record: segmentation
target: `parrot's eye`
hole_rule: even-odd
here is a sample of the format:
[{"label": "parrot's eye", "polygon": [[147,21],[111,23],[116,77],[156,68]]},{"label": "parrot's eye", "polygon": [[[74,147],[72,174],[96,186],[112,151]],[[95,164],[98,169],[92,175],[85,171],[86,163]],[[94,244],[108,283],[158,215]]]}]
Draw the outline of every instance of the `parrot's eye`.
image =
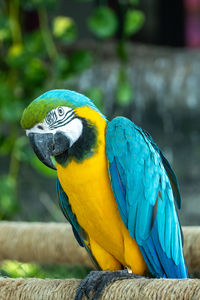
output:
[{"label": "parrot's eye", "polygon": [[58,110],[57,108],[59,116],[63,116],[64,114],[64,109],[62,107],[58,107]]}]

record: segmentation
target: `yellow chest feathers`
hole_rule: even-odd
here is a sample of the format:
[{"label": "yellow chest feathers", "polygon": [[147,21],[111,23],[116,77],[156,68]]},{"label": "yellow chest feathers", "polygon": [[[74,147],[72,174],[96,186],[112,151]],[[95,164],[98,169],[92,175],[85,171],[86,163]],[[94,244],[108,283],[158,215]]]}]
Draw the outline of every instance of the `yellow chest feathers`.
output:
[{"label": "yellow chest feathers", "polygon": [[[105,144],[105,136],[106,120],[97,112],[91,109],[86,107],[76,109],[78,116],[83,117],[90,121],[93,125],[94,124],[97,130],[97,139],[95,147],[94,147],[92,156],[89,157],[80,162],[73,159],[65,166],[57,165],[58,177],[62,186],[64,190],[68,196],[73,210],[79,206],[79,210],[84,204],[84,211],[88,206],[95,205],[89,202],[92,201],[98,201],[99,198],[103,196],[109,197],[113,197],[110,185],[107,168],[107,164]],[[98,205],[102,205],[99,202]]]},{"label": "yellow chest feathers", "polygon": [[77,109],[77,114],[90,120],[97,128],[98,134],[96,147],[93,149],[94,154],[81,162],[78,162],[73,159],[64,167],[57,165],[58,177],[63,189],[68,196],[72,210],[76,216],[79,224],[84,228],[88,235],[91,243],[93,243],[93,247],[92,251],[102,269],[106,269],[115,270],[120,268],[120,264],[131,267],[133,271],[139,274],[143,274],[146,266],[138,247],[136,243],[129,234],[120,216],[111,186],[108,174],[106,152],[105,138],[106,120],[102,118],[100,114],[88,108],[85,107]]}]

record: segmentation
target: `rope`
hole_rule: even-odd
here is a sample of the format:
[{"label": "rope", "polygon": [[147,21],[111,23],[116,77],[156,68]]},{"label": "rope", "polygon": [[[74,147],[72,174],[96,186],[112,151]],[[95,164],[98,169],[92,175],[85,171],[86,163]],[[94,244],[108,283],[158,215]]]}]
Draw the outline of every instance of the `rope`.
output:
[{"label": "rope", "polygon": [[[141,279],[136,279],[116,281],[111,285],[106,288],[101,298],[99,299],[108,300],[116,299],[123,300],[135,300],[133,299],[141,300],[152,299],[177,300],[200,300],[200,279],[185,279],[181,280],[165,279],[147,279],[143,278]],[[81,280],[70,279],[62,280],[56,279],[52,280],[48,279],[22,279],[20,278],[16,279],[0,278],[0,300],[69,300],[74,299],[77,287]]]},{"label": "rope", "polygon": [[[0,260],[9,259],[14,259],[23,262],[28,262],[32,261],[44,263],[66,263],[92,265],[85,250],[78,245],[74,238],[70,225],[63,223],[36,223],[14,222],[0,222]],[[102,300],[123,299],[135,299],[139,300],[152,299],[179,300],[183,299],[192,300],[200,299],[200,279],[187,279],[183,280],[169,279],[150,279],[143,278],[117,281],[106,288],[101,298]],[[48,279],[39,279],[33,278],[27,279],[17,278],[19,279],[4,278],[0,278],[0,300],[65,300],[74,298],[80,280],[70,279],[62,280],[56,279],[52,280]],[[184,249],[187,265],[190,271],[200,271],[200,257],[199,253],[200,245],[200,227],[185,227],[183,230],[185,240]]]},{"label": "rope", "polygon": [[[9,222],[2,221],[0,224],[0,261],[7,259],[16,260],[23,262],[54,263],[78,264],[92,266],[91,262],[85,249],[79,246],[73,235],[70,224],[64,223],[43,223]],[[200,245],[200,227],[183,227],[184,239],[184,252],[189,272],[200,272],[200,257],[199,253]]]}]

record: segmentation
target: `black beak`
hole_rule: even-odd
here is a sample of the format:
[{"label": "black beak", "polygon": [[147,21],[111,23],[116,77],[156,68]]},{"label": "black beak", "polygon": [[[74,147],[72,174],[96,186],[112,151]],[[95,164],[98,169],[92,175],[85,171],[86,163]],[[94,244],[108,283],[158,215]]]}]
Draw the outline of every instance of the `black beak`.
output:
[{"label": "black beak", "polygon": [[61,132],[58,132],[54,134],[52,133],[29,133],[29,135],[28,136],[32,147],[37,156],[40,160],[43,163],[47,166],[55,170],[56,170],[56,168],[53,163],[51,157],[51,156],[55,156],[56,157],[67,151],[69,147],[69,141],[67,137]]}]

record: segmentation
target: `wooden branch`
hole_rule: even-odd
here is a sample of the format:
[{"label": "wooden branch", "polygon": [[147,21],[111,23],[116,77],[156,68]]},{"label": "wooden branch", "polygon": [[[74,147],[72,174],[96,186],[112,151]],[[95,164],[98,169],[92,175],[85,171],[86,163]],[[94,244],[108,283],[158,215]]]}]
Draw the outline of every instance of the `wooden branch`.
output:
[{"label": "wooden branch", "polygon": [[[92,264],[84,248],[79,246],[74,237],[70,225],[66,223],[38,223],[16,222],[0,222],[0,261],[7,259],[17,260],[23,262],[55,263],[82,264],[92,266]],[[184,246],[184,252],[188,268],[190,272],[200,272],[200,227],[183,227],[184,239],[185,237]]]},{"label": "wooden branch", "polygon": [[[184,279],[180,280],[166,279],[142,279],[119,280],[106,288],[101,298],[100,299],[108,300],[112,299],[141,300],[153,299],[178,300],[196,300],[200,299],[200,279]],[[81,280],[69,279],[65,280],[53,279],[55,280],[46,279],[20,279],[0,278],[0,300],[26,300],[24,299],[32,300],[39,299],[58,300],[68,300],[74,299],[77,287]]]}]

